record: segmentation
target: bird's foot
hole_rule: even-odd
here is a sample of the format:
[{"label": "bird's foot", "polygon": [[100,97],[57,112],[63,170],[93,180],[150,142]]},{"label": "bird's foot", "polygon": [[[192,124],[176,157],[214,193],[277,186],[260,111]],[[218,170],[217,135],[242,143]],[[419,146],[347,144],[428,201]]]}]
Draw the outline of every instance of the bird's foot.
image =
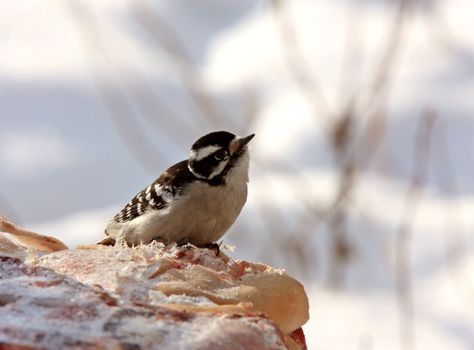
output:
[{"label": "bird's foot", "polygon": [[220,245],[217,243],[212,242],[214,243],[208,243],[203,245],[202,248],[205,248],[211,250],[215,252],[216,257],[218,257],[220,253]]},{"label": "bird's foot", "polygon": [[184,246],[188,245],[190,243],[188,238],[185,238],[179,241],[177,241],[177,246],[181,247]]},{"label": "bird's foot", "polygon": [[166,246],[168,243],[165,239],[160,236],[155,236],[150,243],[155,242],[162,244],[164,244]]}]

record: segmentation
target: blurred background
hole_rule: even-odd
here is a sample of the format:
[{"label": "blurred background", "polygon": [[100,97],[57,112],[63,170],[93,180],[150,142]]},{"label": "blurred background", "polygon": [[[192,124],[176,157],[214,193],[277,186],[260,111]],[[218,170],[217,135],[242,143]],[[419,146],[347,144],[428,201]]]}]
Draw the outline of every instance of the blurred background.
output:
[{"label": "blurred background", "polygon": [[0,213],[15,222],[36,231],[58,237],[71,246],[98,241],[108,220],[134,195],[173,163],[186,158],[191,144],[208,131],[227,130],[243,136],[255,132],[251,150],[251,178],[248,203],[223,242],[237,246],[231,256],[274,265],[303,281],[310,298],[311,320],[305,327],[309,349],[474,349],[474,89],[474,2],[467,0],[284,0],[263,1],[107,0],[0,0]]}]

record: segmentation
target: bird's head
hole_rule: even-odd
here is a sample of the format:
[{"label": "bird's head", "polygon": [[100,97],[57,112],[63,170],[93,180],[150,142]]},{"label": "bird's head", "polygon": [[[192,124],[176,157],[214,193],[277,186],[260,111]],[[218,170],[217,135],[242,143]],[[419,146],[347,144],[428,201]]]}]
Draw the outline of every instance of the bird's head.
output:
[{"label": "bird's head", "polygon": [[225,176],[232,168],[238,164],[240,159],[247,153],[247,145],[254,136],[254,134],[244,137],[239,137],[231,133],[224,131],[219,131],[210,133],[200,138],[192,145],[188,165],[189,170],[198,178],[209,180]]}]

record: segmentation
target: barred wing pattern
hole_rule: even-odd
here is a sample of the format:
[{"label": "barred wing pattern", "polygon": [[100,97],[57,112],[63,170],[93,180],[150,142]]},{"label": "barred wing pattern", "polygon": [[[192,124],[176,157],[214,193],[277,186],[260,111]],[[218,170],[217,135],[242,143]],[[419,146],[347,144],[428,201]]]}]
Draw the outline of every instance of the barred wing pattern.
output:
[{"label": "barred wing pattern", "polygon": [[120,223],[130,221],[144,214],[150,210],[161,210],[166,208],[174,197],[182,192],[186,188],[185,184],[195,181],[199,181],[189,170],[187,164],[187,159],[174,165],[168,169],[157,179],[150,185],[140,192],[115,216],[113,220]]}]

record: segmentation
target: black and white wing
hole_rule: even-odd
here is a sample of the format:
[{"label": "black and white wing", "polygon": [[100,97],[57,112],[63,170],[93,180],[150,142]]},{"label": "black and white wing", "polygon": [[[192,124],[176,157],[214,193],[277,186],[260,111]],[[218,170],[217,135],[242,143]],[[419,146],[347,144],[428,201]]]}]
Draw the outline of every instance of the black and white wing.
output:
[{"label": "black and white wing", "polygon": [[120,223],[130,221],[142,215],[150,210],[158,210],[166,208],[167,204],[168,204],[166,200],[167,194],[163,190],[160,185],[157,181],[155,181],[145,189],[140,192],[134,197],[130,201],[121,211],[114,216],[113,221]]},{"label": "black and white wing", "polygon": [[175,197],[181,193],[186,184],[197,180],[193,174],[188,170],[187,161],[183,161],[174,165],[162,173],[160,177],[130,200],[130,201],[113,219],[114,222],[122,223],[133,220],[151,210],[162,210],[167,208]]}]

